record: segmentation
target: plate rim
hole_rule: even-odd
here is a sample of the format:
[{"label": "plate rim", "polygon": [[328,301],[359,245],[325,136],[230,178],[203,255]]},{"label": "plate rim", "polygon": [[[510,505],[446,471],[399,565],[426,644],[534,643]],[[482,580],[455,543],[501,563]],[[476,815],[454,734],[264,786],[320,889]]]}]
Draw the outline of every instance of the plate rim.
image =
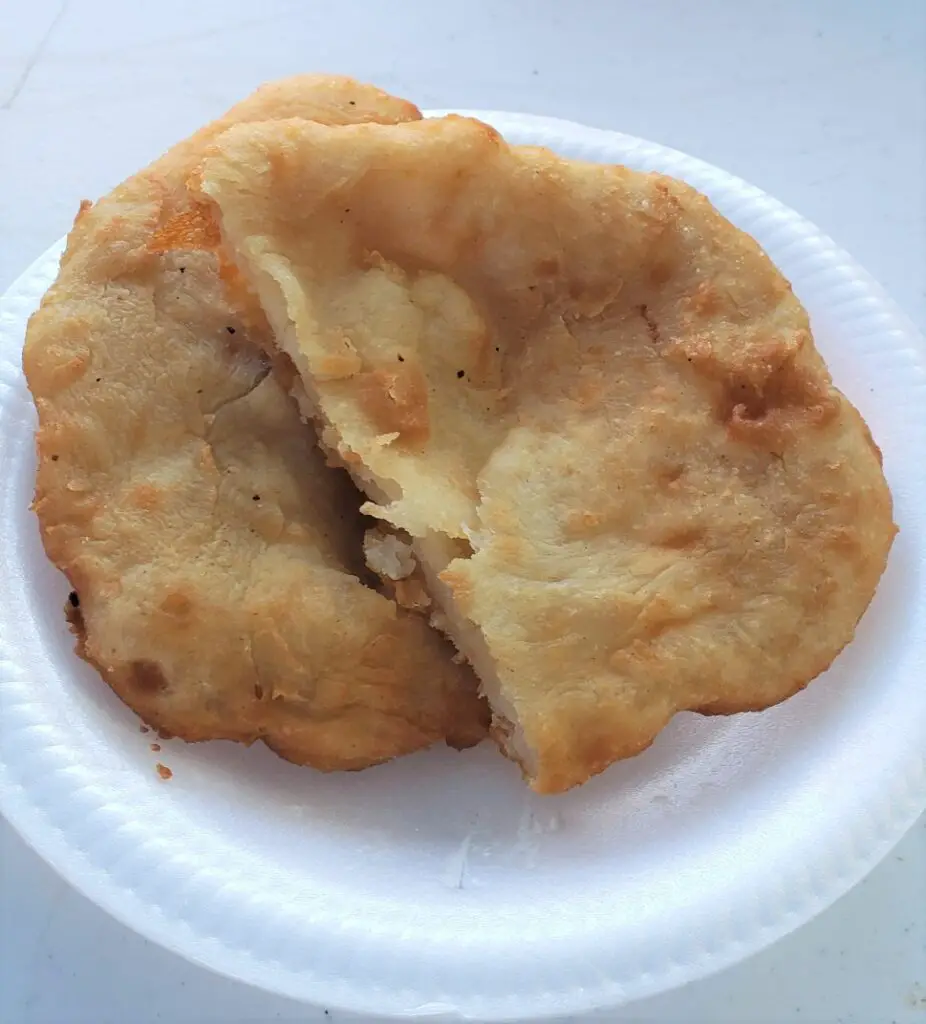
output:
[{"label": "plate rim", "polygon": [[[213,948],[183,922],[167,920],[105,873],[84,862],[81,853],[63,840],[22,788],[9,785],[0,748],[0,810],[29,847],[73,887],[127,927],[171,951],[214,972],[293,999],[347,1011],[399,1017],[420,1016],[462,1020],[474,1019],[457,1006],[439,1004],[407,1006],[400,991],[391,992],[392,1003],[384,1004],[382,990],[352,988],[350,997],[333,998],[324,975],[307,974],[300,986],[281,985],[281,971],[268,980],[268,963],[223,945]],[[488,1020],[536,1019],[619,1006],[713,974],[760,951],[821,913],[852,888],[880,862],[926,810],[926,751],[919,760],[911,751],[909,770],[898,779],[896,792],[884,802],[891,807],[865,835],[864,852],[855,851],[852,870],[815,889],[794,914],[781,913],[773,925],[755,931],[748,940],[731,941],[701,962],[668,965],[664,971],[629,983],[606,979],[597,990],[565,990],[519,1002],[515,1010],[500,996],[478,1018]],[[750,201],[760,199],[793,227],[801,227],[820,253],[838,262],[876,303],[878,310],[922,357],[926,347],[914,322],[899,309],[882,286],[849,255],[806,219],[760,189],[723,170],[680,151],[619,132],[589,126],[573,121],[532,114],[458,108],[425,112],[426,117],[452,113],[476,117],[496,126],[503,135],[510,127],[546,132],[561,143],[572,137],[587,144],[590,138],[654,153],[662,164],[672,163],[690,179],[699,175],[738,189]],[[0,298],[0,325],[22,323],[22,312],[7,312],[33,276],[64,248],[61,239],[29,265]],[[6,675],[6,665],[0,660],[0,673]],[[28,313],[35,307],[30,297]]]}]

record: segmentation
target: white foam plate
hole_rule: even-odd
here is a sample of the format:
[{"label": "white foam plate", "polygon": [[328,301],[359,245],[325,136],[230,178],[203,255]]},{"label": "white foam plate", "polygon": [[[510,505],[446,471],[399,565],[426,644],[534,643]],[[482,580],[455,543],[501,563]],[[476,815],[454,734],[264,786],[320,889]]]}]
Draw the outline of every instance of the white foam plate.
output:
[{"label": "white foam plate", "polygon": [[[561,798],[536,798],[490,745],[462,754],[437,749],[356,775],[325,776],[281,762],[263,747],[169,742],[155,755],[134,717],[74,655],[62,612],[68,585],[45,561],[31,512],[34,413],[19,366],[26,319],[55,274],[60,245],[47,252],[15,283],[0,305],[0,588],[0,807],[26,840],[73,885],[137,932],[205,966],[293,998],[367,1013],[492,1020],[571,1013],[624,1003],[705,976],[758,950],[817,914],[868,872],[926,807],[926,352],[914,329],[871,278],[812,225],[757,189],[692,157],[634,138],[543,118],[475,111],[513,142],[542,144],[570,156],[669,172],[702,189],[729,218],[761,241],[810,311],[817,340],[839,385],[863,412],[883,450],[901,529],[878,594],[850,647],[811,688],[769,712],[723,719],[680,714],[650,750]],[[157,760],[174,770],[168,783],[155,772]]]}]

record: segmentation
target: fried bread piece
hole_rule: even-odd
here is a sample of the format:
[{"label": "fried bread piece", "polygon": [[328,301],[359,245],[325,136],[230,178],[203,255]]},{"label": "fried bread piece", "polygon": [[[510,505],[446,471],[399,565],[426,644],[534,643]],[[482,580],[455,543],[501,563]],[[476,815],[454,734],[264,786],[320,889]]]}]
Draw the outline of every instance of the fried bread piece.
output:
[{"label": "fried bread piece", "polygon": [[75,587],[70,612],[81,654],[147,723],[185,739],[263,740],[285,758],[326,770],[362,768],[444,739],[465,746],[483,737],[488,719],[469,669],[452,663],[453,648],[418,616],[408,614],[376,589],[363,561],[361,497],[343,472],[325,466],[314,436],[261,351],[271,346],[267,321],[219,245],[217,228],[185,186],[210,142],[231,124],[294,114],[335,124],[373,120],[388,122],[419,117],[414,106],[349,80],[304,76],[269,85],[78,215],[57,279],[29,324],[23,363],[39,414],[36,510],[46,551]]},{"label": "fried bread piece", "polygon": [[860,416],[834,385],[813,341],[806,312],[764,252],[692,188],[664,176],[564,159],[542,149],[509,146],[489,127],[469,118],[449,117],[390,126],[364,125],[336,131],[297,120],[232,128],[205,162],[201,189],[218,206],[222,232],[300,374],[323,435],[371,498],[367,511],[410,535],[443,625],[475,667],[494,710],[494,734],[540,792],[560,792],[647,746],[678,710],[724,713],[767,708],[794,693],[825,669],[848,641],[874,592],[895,533],[879,452]]}]

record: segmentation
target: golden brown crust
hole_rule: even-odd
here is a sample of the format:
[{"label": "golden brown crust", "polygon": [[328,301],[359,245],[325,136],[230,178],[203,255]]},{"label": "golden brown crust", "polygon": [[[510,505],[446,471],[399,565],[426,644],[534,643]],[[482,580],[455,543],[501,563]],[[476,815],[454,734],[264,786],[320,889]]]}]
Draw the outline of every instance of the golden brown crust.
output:
[{"label": "golden brown crust", "polygon": [[360,768],[443,739],[462,747],[484,735],[486,715],[470,675],[451,663],[451,651],[419,617],[407,614],[370,586],[361,551],[364,522],[358,511],[359,497],[343,472],[327,468],[297,410],[259,351],[271,345],[263,312],[220,248],[218,234],[203,204],[189,198],[185,184],[215,136],[235,122],[296,114],[339,123],[418,117],[415,107],[348,80],[305,77],[268,86],[93,205],[82,203],[57,279],[29,324],[23,362],[39,415],[36,509],[46,550],[76,588],[70,613],[79,652],[147,723],[185,739],[263,740],[288,759],[323,769]]},{"label": "golden brown crust", "polygon": [[[894,533],[890,498],[876,450],[858,413],[835,388],[813,342],[806,313],[762,250],[691,188],[660,175],[564,160],[540,149],[508,147],[486,125],[453,117],[380,128],[371,124],[336,132],[304,123],[244,126],[225,133],[204,165],[203,189],[220,208],[223,230],[329,425],[327,435],[374,500],[373,513],[421,538],[470,538],[475,553],[452,560],[440,577],[454,598],[455,634],[488,679],[495,672],[496,732],[503,745],[522,760],[539,792],[561,791],[647,746],[676,711],[728,712],[768,707],[794,693],[825,668],[849,640],[878,583]],[[410,444],[377,442],[384,425],[367,407],[362,380],[381,372],[425,375],[429,434]],[[354,366],[335,380],[320,370],[330,353],[350,351]]]}]

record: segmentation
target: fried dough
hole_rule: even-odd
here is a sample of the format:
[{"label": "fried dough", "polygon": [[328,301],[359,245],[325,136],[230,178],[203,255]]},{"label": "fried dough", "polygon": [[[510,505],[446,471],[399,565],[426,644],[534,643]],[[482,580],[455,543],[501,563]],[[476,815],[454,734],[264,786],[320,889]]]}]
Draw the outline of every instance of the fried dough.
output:
[{"label": "fried dough", "polygon": [[216,738],[265,742],[288,760],[327,770],[361,768],[445,739],[466,746],[484,737],[488,718],[469,669],[452,664],[453,648],[419,617],[408,614],[368,584],[376,582],[363,563],[361,497],[343,472],[326,467],[315,438],[261,352],[271,346],[266,318],[219,247],[217,228],[187,192],[186,182],[214,137],[234,123],[297,114],[335,124],[417,118],[415,107],[345,79],[298,77],[266,87],[96,203],[81,206],[57,279],[29,324],[23,362],[39,415],[36,509],[47,554],[76,588],[70,603],[80,653],[145,722],[189,741]]},{"label": "fried dough", "polygon": [[336,131],[298,121],[236,127],[225,133],[204,165],[202,189],[219,206],[222,231],[302,377],[330,444],[371,496],[370,513],[411,534],[444,625],[475,666],[494,709],[494,733],[540,793],[562,791],[646,747],[679,709],[721,714],[769,707],[795,693],[826,668],[851,637],[883,571],[895,529],[878,450],[859,414],[834,386],[812,339],[807,314],[766,254],[690,187],[661,175],[562,159],[542,149],[512,147],[476,120],[451,117],[390,126],[363,125]]}]

